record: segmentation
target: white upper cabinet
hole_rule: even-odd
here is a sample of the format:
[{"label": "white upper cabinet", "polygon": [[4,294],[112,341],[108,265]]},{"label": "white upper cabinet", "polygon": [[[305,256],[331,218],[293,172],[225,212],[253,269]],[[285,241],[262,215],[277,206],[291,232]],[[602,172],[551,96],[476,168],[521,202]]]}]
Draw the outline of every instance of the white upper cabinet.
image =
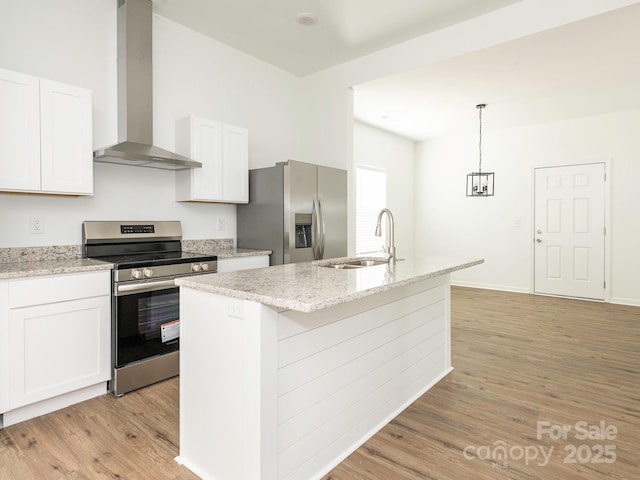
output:
[{"label": "white upper cabinet", "polygon": [[176,200],[229,203],[248,203],[248,129],[194,116],[176,121],[176,152],[202,163],[202,168],[189,169],[176,171]]},{"label": "white upper cabinet", "polygon": [[35,77],[15,72],[0,69],[0,189],[7,190],[14,190],[35,191],[40,190],[40,145],[39,80]]},{"label": "white upper cabinet", "polygon": [[91,104],[91,91],[46,80],[40,80],[41,175],[42,191],[58,193],[93,194],[93,166]]},{"label": "white upper cabinet", "polygon": [[222,168],[222,158],[223,154],[222,141],[222,123],[192,116],[176,121],[176,142],[175,146],[177,153],[202,163],[202,168],[187,169],[176,171],[176,201],[213,201],[222,199],[223,195]]},{"label": "white upper cabinet", "polygon": [[21,192],[84,195],[93,195],[91,91],[15,72],[0,69],[0,167],[0,190]]},{"label": "white upper cabinet", "polygon": [[225,124],[223,126],[223,159],[222,163],[223,167],[223,197],[225,201],[236,203],[248,203],[248,130],[244,128]]}]

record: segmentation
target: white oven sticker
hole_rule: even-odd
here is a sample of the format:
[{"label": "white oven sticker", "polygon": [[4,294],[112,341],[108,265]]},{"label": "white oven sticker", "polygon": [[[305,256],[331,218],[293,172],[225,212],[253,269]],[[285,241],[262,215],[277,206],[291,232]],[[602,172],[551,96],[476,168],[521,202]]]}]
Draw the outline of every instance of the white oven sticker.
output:
[{"label": "white oven sticker", "polygon": [[163,343],[165,343],[179,338],[180,320],[174,320],[176,321],[169,322],[161,325],[161,338]]}]

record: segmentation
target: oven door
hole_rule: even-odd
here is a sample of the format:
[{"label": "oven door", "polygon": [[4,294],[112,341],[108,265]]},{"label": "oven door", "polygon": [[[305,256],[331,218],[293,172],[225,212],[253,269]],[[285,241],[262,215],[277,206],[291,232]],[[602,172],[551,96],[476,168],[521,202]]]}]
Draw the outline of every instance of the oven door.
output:
[{"label": "oven door", "polygon": [[115,346],[114,359],[116,368],[120,367],[156,356],[173,352],[179,350],[179,288],[175,286],[173,279],[139,282],[115,283],[114,292]]}]

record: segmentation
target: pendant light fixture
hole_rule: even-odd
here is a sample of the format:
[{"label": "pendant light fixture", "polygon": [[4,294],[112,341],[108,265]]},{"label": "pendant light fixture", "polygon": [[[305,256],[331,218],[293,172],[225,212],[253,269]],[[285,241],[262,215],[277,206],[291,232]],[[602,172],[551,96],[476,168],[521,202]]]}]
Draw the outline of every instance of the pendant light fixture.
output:
[{"label": "pendant light fixture", "polygon": [[479,112],[479,167],[477,172],[468,173],[467,177],[466,196],[471,197],[485,197],[494,195],[494,172],[482,172],[482,111],[486,106],[486,104],[479,104],[475,106]]}]

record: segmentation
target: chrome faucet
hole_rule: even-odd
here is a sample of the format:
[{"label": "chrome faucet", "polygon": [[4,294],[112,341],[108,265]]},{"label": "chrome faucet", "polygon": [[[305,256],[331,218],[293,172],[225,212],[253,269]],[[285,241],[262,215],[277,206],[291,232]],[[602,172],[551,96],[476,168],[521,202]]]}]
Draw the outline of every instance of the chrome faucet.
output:
[{"label": "chrome faucet", "polygon": [[383,214],[386,213],[387,215],[387,224],[386,245],[384,248],[385,252],[389,255],[389,263],[395,263],[396,259],[396,253],[394,231],[394,221],[393,216],[390,210],[384,207],[378,214],[376,228],[375,232],[375,236],[381,236],[381,222]]}]

